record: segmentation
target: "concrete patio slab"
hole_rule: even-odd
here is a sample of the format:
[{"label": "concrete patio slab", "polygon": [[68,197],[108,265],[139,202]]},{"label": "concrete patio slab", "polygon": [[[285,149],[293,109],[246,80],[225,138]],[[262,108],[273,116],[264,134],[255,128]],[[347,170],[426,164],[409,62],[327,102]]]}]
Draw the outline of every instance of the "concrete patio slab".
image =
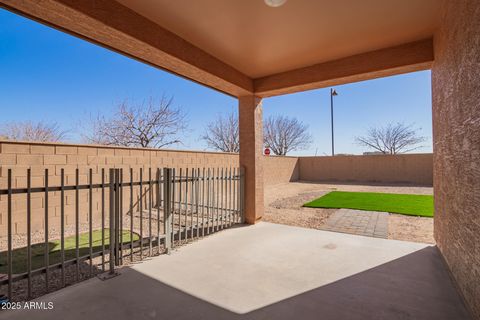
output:
[{"label": "concrete patio slab", "polygon": [[52,301],[55,309],[46,311],[9,311],[0,313],[0,319],[105,319],[262,319],[438,319],[469,319],[469,315],[455,289],[436,247],[415,243],[367,237],[265,223],[230,229],[178,249],[171,254],[157,257],[121,271],[121,276],[105,281],[93,279],[43,297],[37,301]]}]

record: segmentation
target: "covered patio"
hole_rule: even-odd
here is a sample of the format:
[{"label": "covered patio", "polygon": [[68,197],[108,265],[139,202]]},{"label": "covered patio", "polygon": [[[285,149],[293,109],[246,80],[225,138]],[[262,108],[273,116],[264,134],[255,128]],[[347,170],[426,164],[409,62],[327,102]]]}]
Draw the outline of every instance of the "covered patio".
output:
[{"label": "covered patio", "polygon": [[[55,311],[28,313],[31,320],[57,317],[135,319],[162,317],[180,319],[193,318],[264,318],[395,319],[469,319],[462,298],[475,319],[480,319],[480,173],[479,166],[480,144],[480,53],[480,8],[476,0],[445,1],[429,0],[355,1],[290,1],[278,8],[267,7],[262,0],[149,1],[113,0],[78,1],[72,0],[0,0],[1,7],[156,67],[173,73],[238,98],[240,142],[240,166],[245,168],[244,210],[246,223],[254,225],[226,231],[183,248],[171,255],[159,257],[131,268],[122,269],[122,275],[103,283],[96,278],[41,298],[55,302]],[[428,69],[432,69],[435,223],[436,247],[261,223],[264,210],[262,112],[262,98]],[[1,313],[0,318],[23,319],[28,311]]]},{"label": "covered patio", "polygon": [[436,247],[424,244],[351,235],[261,222],[251,226],[242,226],[219,233],[176,250],[173,254],[156,257],[133,266],[120,269],[120,275],[107,281],[95,278],[42,297],[36,301],[54,302],[53,310],[40,311],[35,310],[0,313],[0,319],[118,319],[151,319],[156,318],[177,319],[291,319],[299,316],[303,319],[470,319],[469,314],[454,286],[440,253]]}]

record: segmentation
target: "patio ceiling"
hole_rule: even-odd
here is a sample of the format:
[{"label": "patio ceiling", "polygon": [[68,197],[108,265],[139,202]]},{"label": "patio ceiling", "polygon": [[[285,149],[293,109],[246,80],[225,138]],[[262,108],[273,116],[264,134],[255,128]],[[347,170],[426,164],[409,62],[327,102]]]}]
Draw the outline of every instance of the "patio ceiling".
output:
[{"label": "patio ceiling", "polygon": [[438,18],[438,0],[375,0],[363,1],[353,0],[335,1],[289,0],[282,7],[272,8],[266,5],[263,0],[212,0],[190,1],[152,0],[117,0],[121,3],[181,37],[233,67],[251,78],[259,78],[349,56],[432,37]]},{"label": "patio ceiling", "polygon": [[142,0],[99,0],[95,1],[47,0],[40,2],[33,0],[0,0],[6,8],[132,57],[234,96],[254,93],[260,96],[270,96],[430,68],[433,60],[432,38],[440,19],[440,0],[376,0],[360,1],[356,0],[332,1],[291,0],[281,7],[275,8],[268,7],[263,0],[206,0],[198,1]]}]

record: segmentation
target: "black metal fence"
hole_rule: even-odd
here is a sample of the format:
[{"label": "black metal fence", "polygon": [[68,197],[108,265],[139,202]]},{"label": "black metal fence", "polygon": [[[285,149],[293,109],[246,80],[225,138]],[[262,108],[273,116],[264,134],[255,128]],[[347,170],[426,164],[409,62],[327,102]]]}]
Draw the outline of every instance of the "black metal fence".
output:
[{"label": "black metal fence", "polygon": [[[99,274],[114,275],[116,266],[158,254],[167,253],[173,248],[244,221],[243,212],[243,170],[239,168],[211,168],[195,169],[150,168],[146,170],[142,168],[136,170],[110,169],[101,169],[99,181],[95,181],[93,170],[88,169],[88,182],[81,185],[79,169],[75,170],[75,184],[65,183],[65,171],[61,168],[59,185],[49,185],[50,174],[47,168],[43,177],[44,185],[40,187],[33,187],[31,170],[27,169],[25,188],[12,188],[12,169],[8,170],[6,189],[0,189],[0,195],[6,195],[7,236],[6,249],[0,253],[0,260],[4,258],[4,278],[0,280],[0,284],[10,300],[25,300]],[[32,197],[40,193],[43,203],[43,239],[39,239],[38,232],[32,232]],[[26,232],[19,235],[12,230],[13,214],[24,214],[26,218]],[[59,197],[59,219],[51,221],[52,215],[49,200],[54,196]],[[70,209],[75,222],[66,229],[66,197],[73,203]],[[13,210],[14,196],[27,203],[24,211]],[[13,244],[13,236],[26,242],[26,245]],[[86,223],[81,223],[80,216],[86,213]],[[87,201],[83,203],[80,196],[87,193]],[[38,289],[39,283],[43,283],[43,290]]]}]

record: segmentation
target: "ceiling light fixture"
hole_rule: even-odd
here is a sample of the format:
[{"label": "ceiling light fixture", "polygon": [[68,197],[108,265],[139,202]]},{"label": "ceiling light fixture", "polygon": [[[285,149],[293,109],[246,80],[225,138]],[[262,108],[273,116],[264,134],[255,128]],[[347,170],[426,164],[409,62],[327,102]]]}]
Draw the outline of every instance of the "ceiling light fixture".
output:
[{"label": "ceiling light fixture", "polygon": [[265,4],[266,4],[271,7],[279,7],[286,3],[287,0],[264,0]]}]

